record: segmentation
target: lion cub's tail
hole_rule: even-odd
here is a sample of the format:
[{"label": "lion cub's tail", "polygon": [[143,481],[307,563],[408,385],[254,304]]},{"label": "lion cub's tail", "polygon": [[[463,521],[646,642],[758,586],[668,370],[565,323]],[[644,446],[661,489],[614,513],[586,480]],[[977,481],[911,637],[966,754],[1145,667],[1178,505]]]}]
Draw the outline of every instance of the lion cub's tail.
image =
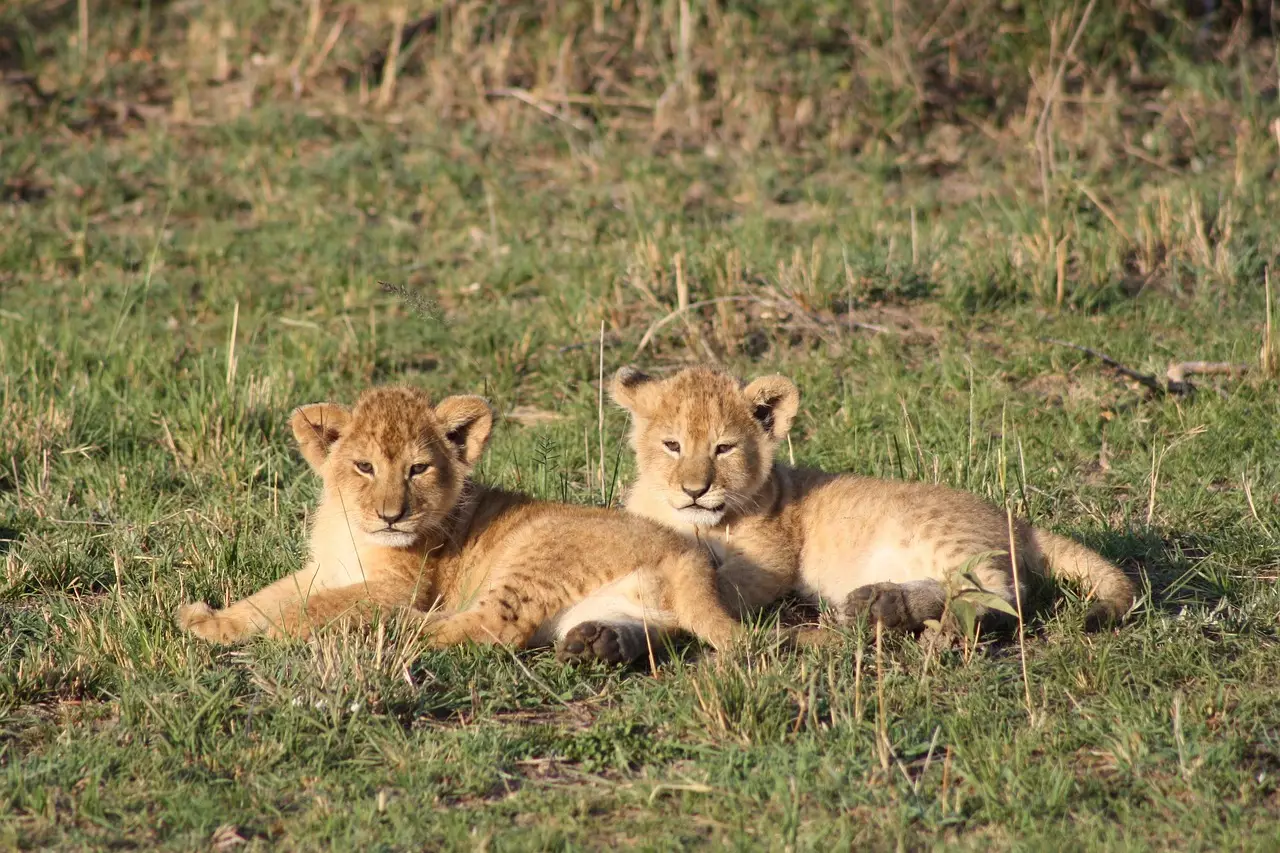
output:
[{"label": "lion cub's tail", "polygon": [[1069,538],[1041,530],[1034,530],[1033,535],[1050,575],[1057,578],[1065,578],[1076,582],[1096,600],[1086,616],[1086,630],[1097,630],[1119,621],[1133,605],[1135,594],[1134,584],[1119,568],[1091,549]]}]

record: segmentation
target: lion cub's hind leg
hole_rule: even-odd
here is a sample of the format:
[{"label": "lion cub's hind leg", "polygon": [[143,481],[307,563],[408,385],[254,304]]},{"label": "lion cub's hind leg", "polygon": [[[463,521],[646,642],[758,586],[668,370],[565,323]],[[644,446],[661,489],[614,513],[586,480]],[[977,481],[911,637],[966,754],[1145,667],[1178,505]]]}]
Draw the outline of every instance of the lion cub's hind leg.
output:
[{"label": "lion cub's hind leg", "polygon": [[587,621],[578,623],[568,630],[556,648],[556,658],[563,663],[583,664],[596,661],[611,665],[627,665],[643,657],[650,645],[658,647],[661,642],[646,634],[644,625],[630,622],[615,622]]},{"label": "lion cub's hind leg", "polygon": [[923,630],[927,621],[941,621],[946,605],[946,591],[942,584],[933,580],[919,580],[905,583],[881,582],[864,585],[853,590],[837,608],[837,620],[844,625],[852,625],[865,616],[870,625],[881,624],[886,630],[916,633]]},{"label": "lion cub's hind leg", "polygon": [[675,615],[656,610],[646,613],[634,595],[635,573],[593,591],[576,604],[562,608],[565,592],[547,572],[507,571],[506,575],[467,609],[437,622],[429,628],[433,647],[446,647],[467,642],[524,647],[554,646],[562,662],[597,660],[613,664],[627,664],[641,657],[647,649],[646,626],[655,634],[664,627],[675,628]]},{"label": "lion cub's hind leg", "polygon": [[559,614],[539,631],[547,643],[554,643],[558,660],[568,663],[585,663],[593,660],[615,665],[629,664],[648,655],[650,648],[657,649],[665,646],[667,638],[678,629],[675,614],[664,610],[653,602],[646,603],[640,596],[645,585],[640,572],[633,572],[603,587]]},{"label": "lion cub's hind leg", "polygon": [[538,560],[528,564],[520,563],[492,571],[496,581],[469,607],[434,621],[429,628],[429,641],[432,647],[445,648],[469,642],[485,645],[500,645],[519,648],[527,647],[555,606],[556,598],[564,592],[558,588],[552,575],[541,568]]}]

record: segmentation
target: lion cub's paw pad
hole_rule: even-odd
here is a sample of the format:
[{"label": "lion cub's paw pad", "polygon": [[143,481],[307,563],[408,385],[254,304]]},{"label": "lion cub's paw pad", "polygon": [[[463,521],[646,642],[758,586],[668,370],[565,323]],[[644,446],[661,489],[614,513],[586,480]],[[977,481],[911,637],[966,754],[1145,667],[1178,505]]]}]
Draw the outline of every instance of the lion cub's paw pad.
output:
[{"label": "lion cub's paw pad", "polygon": [[851,592],[846,600],[842,614],[846,623],[853,624],[865,613],[870,624],[880,623],[887,630],[904,630],[910,626],[910,614],[905,593],[901,586],[891,583],[878,583],[860,587]]},{"label": "lion cub's paw pad", "polygon": [[580,663],[596,660],[611,664],[622,664],[627,662],[627,657],[623,654],[621,638],[617,630],[606,624],[587,622],[575,626],[566,634],[559,647],[556,654],[558,660],[567,663]]}]

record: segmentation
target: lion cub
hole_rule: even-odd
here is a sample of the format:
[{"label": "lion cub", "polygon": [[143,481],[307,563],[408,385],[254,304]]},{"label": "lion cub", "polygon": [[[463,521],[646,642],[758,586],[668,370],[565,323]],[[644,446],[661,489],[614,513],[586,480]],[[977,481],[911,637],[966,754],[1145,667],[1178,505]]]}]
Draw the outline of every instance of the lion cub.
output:
[{"label": "lion cub", "polygon": [[[768,375],[745,385],[731,375],[705,368],[689,368],[661,381],[625,367],[616,374],[610,393],[635,418],[631,438],[639,470],[626,499],[627,509],[706,543],[718,559],[721,596],[739,615],[766,605],[788,591],[833,604],[840,619],[849,622],[864,613],[885,627],[916,631],[944,614],[949,592],[974,586],[958,575],[968,569],[984,589],[1013,604],[1015,595],[1007,514],[971,493],[943,487],[794,468],[774,460],[776,446],[785,437],[799,406],[799,391],[789,379]],[[1097,598],[1087,621],[1092,628],[1123,616],[1133,603],[1134,587],[1119,569],[1084,545],[1016,521],[1014,539],[1021,581],[1032,571],[1077,580]]]},{"label": "lion cub", "polygon": [[[406,388],[388,387],[365,391],[353,409],[327,402],[296,409],[290,422],[303,456],[323,479],[323,495],[311,528],[309,561],[303,569],[219,611],[199,602],[179,608],[179,626],[211,642],[234,642],[258,634],[307,636],[313,628],[338,619],[368,619],[376,608],[401,609],[424,621],[431,644],[440,647],[470,641],[521,646],[559,642],[569,657],[618,657],[576,626],[602,616],[644,617],[663,630],[685,629],[719,649],[734,641],[741,628],[717,599],[712,562],[676,534],[651,521],[615,511],[546,503],[473,483],[467,477],[488,443],[493,413],[482,397],[452,396],[433,407],[423,393]],[[585,610],[574,604],[590,596],[593,603]]]}]

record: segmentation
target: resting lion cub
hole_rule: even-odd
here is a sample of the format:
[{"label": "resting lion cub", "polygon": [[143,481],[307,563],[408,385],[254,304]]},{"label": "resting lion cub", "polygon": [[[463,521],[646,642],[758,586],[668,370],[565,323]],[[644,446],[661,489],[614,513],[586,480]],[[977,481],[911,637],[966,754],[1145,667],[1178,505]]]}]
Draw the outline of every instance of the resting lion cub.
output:
[{"label": "resting lion cub", "polygon": [[[626,509],[707,543],[720,562],[719,578],[722,600],[741,615],[763,606],[789,591],[834,605],[839,620],[850,621],[864,613],[887,628],[915,631],[943,617],[948,591],[973,587],[956,575],[967,566],[983,587],[1013,605],[1015,596],[1007,514],[971,493],[933,485],[884,480],[794,468],[774,460],[776,446],[785,437],[799,406],[799,391],[789,379],[768,375],[745,385],[728,374],[704,368],[689,368],[661,381],[624,367],[614,377],[611,394],[635,418],[631,440],[637,458],[638,476],[628,491]],[[1087,619],[1091,628],[1122,617],[1133,603],[1134,587],[1119,569],[1093,551],[1069,539],[1015,521],[1015,545],[1021,581],[1032,571],[1077,580],[1097,599]]]},{"label": "resting lion cub", "polygon": [[[432,408],[426,396],[412,389],[387,387],[366,391],[352,409],[328,402],[296,409],[290,423],[303,455],[324,480],[323,495],[310,532],[310,558],[303,569],[220,611],[201,603],[184,605],[177,614],[181,627],[211,642],[235,642],[256,634],[307,636],[313,628],[338,619],[367,619],[377,608],[404,609],[425,621],[431,644],[440,647],[470,641],[521,646],[560,642],[569,657],[604,657],[596,634],[573,630],[580,622],[608,614],[645,614],[661,630],[685,629],[719,649],[733,642],[742,628],[717,599],[713,565],[703,552],[654,522],[608,510],[545,503],[471,482],[467,476],[487,445],[493,413],[482,397],[452,396]],[[594,593],[587,612],[573,605]],[[444,615],[423,612],[439,607]]]}]

